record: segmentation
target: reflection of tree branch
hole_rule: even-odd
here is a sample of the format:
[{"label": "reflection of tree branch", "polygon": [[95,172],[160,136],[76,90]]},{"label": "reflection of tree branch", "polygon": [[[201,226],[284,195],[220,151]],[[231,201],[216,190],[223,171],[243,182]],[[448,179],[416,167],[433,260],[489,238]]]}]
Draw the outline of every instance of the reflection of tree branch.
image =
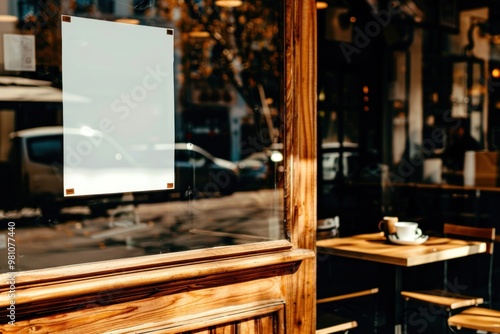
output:
[{"label": "reflection of tree branch", "polygon": [[[183,27],[192,28],[202,26],[205,31],[209,32],[212,40],[215,44],[212,49],[210,63],[211,67],[210,78],[214,82],[228,82],[236,89],[253,112],[256,124],[260,124],[260,118],[263,109],[258,89],[259,84],[263,87],[267,95],[275,102],[279,101],[279,56],[276,49],[278,17],[277,10],[273,7],[267,8],[268,3],[258,0],[245,2],[243,6],[227,11],[221,10],[210,1],[206,1],[205,7],[200,7],[194,0],[184,2],[187,7],[188,17],[184,18]],[[241,60],[241,70],[239,66],[238,60]]]}]

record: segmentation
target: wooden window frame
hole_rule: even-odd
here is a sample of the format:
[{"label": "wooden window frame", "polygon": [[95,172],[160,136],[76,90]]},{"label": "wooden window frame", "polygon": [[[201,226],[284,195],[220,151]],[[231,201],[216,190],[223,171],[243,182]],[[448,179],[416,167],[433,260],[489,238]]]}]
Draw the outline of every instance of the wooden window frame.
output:
[{"label": "wooden window frame", "polygon": [[[201,314],[206,315],[206,326],[217,326],[223,317],[211,316],[213,311],[240,316],[226,317],[224,321],[243,319],[241,315],[265,314],[276,320],[278,325],[273,324],[276,333],[313,333],[315,328],[316,270],[315,251],[316,229],[316,5],[314,0],[283,0],[284,38],[283,99],[285,130],[284,162],[285,174],[284,186],[285,218],[284,231],[287,239],[166,254],[58,267],[17,273],[15,278],[16,306],[16,326],[7,325],[11,274],[0,274],[0,315],[3,320],[0,324],[0,332],[16,332],[23,328],[40,329],[50,332],[60,332],[71,327],[89,333],[106,324],[106,330],[114,329],[116,333],[155,329],[163,333],[181,331],[196,330]],[[175,306],[178,300],[193,304],[193,318],[183,308]],[[210,302],[202,301],[203,293],[217,294]],[[234,285],[248,290],[244,294],[226,287]],[[168,321],[177,318],[175,326]],[[237,299],[232,307],[226,304]]]}]

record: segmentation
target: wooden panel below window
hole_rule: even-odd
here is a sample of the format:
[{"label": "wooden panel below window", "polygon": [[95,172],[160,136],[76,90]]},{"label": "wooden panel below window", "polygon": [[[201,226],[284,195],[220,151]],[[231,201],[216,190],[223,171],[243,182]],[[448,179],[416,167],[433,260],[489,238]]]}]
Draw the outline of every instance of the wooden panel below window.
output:
[{"label": "wooden panel below window", "polygon": [[250,282],[166,296],[160,298],[154,297],[133,302],[118,304],[91,307],[68,313],[16,322],[15,326],[5,325],[0,329],[3,333],[16,333],[25,331],[32,333],[112,333],[116,334],[129,333],[156,333],[160,334],[187,333],[220,333],[257,334],[284,333],[284,300],[280,298],[280,278],[269,278]]},{"label": "wooden panel below window", "polygon": [[[285,323],[285,306],[288,302],[283,290],[283,277],[294,273],[302,261],[314,257],[314,252],[305,250],[293,250],[287,241],[273,241],[265,245],[261,243],[186,252],[182,255],[174,254],[157,257],[155,266],[144,266],[131,271],[133,261],[140,263],[140,259],[130,260],[128,272],[115,272],[121,266],[103,265],[99,274],[95,273],[93,279],[82,280],[76,275],[57,275],[55,268],[50,283],[35,279],[34,272],[19,273],[16,288],[16,317],[15,326],[4,324],[0,327],[2,333],[97,333],[254,333],[284,333]],[[0,297],[0,313],[6,318],[7,295],[6,284]]]}]

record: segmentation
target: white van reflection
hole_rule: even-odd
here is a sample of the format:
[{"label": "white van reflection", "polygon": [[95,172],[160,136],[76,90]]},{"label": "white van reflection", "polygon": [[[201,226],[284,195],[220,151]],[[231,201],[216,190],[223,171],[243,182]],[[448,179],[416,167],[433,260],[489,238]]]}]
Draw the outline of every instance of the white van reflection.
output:
[{"label": "white van reflection", "polygon": [[[55,126],[26,129],[11,134],[11,146],[7,163],[2,165],[0,179],[5,186],[0,191],[0,198],[9,200],[1,201],[3,210],[18,209],[25,207],[36,207],[42,209],[42,214],[53,216],[57,215],[63,206],[86,205],[102,214],[102,208],[110,208],[122,204],[122,193],[68,198],[63,197],[63,127]],[[236,163],[215,157],[198,146],[188,143],[175,143],[175,189],[171,191],[138,192],[136,197],[143,201],[148,201],[152,197],[171,198],[173,194],[181,194],[182,199],[187,193],[192,197],[207,192],[223,195],[229,195],[236,191],[239,183],[239,172]],[[158,150],[173,149],[164,145],[150,145],[136,144],[126,150],[105,139],[100,147],[109,151],[105,158],[78,160],[78,156],[73,156],[75,166],[84,171],[95,173],[100,168],[113,168],[116,164],[118,154],[122,164],[124,161],[133,166],[146,165],[154,152]],[[70,134],[77,136],[77,132]]]},{"label": "white van reflection", "polygon": [[338,175],[340,168],[340,151],[342,148],[342,173],[345,178],[349,178],[355,175],[358,169],[358,158],[359,156],[357,143],[344,142],[341,147],[340,142],[324,142],[322,145],[322,176],[324,181],[334,181]]}]

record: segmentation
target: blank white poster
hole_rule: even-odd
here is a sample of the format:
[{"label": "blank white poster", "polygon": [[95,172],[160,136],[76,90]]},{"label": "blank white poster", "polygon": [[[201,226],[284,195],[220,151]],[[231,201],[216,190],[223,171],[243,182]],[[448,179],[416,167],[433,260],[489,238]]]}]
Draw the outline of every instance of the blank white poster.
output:
[{"label": "blank white poster", "polygon": [[[170,189],[174,189],[174,145],[175,139],[174,104],[174,42],[173,29],[159,28],[68,16],[62,16],[63,115],[64,137],[64,196],[74,196]],[[70,98],[76,95],[84,97],[77,100]]]}]

